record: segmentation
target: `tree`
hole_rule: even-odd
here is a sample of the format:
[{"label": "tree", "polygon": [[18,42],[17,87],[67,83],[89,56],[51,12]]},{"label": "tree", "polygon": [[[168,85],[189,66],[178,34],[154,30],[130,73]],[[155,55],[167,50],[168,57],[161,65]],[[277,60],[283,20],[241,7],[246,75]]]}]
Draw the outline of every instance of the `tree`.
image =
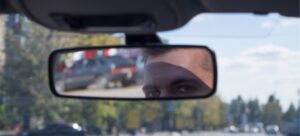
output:
[{"label": "tree", "polygon": [[159,120],[162,116],[163,112],[162,106],[160,102],[144,102],[142,106],[143,106],[142,111],[143,115],[142,120],[143,118],[143,126],[146,127],[149,132],[151,132],[155,129],[161,127],[156,124],[160,124],[159,121]]},{"label": "tree", "polygon": [[194,119],[198,117],[195,116],[195,111],[198,106],[199,108],[199,102],[195,101],[182,101],[184,102],[176,103],[175,116],[173,119],[174,119],[175,128],[178,129],[183,129],[185,128],[194,129],[195,123]]},{"label": "tree", "polygon": [[[100,123],[104,117],[115,117],[115,113],[112,108],[109,112],[98,110],[104,107],[108,103],[101,104],[94,102],[95,103],[86,104],[78,100],[64,100],[54,97],[50,92],[48,85],[47,58],[51,51],[59,48],[79,46],[83,46],[119,44],[120,42],[119,38],[109,34],[102,34],[88,35],[67,33],[49,30],[29,21],[26,21],[26,18],[17,15],[8,17],[18,17],[19,22],[13,25],[7,24],[7,28],[5,31],[5,53],[7,57],[5,57],[5,63],[3,75],[3,90],[0,90],[1,96],[7,96],[4,108],[9,122],[21,122],[26,130],[30,127],[30,118],[35,117],[40,118],[46,122],[60,120],[84,122],[81,114],[85,114],[85,117],[92,116],[86,120],[90,121],[94,121],[95,125]],[[83,106],[92,107],[96,107],[96,112],[85,112]]]},{"label": "tree", "polygon": [[223,128],[229,125],[230,125],[229,119],[228,118],[229,108],[229,104],[221,101],[220,108],[220,113],[221,121],[220,125],[222,125],[219,127],[223,127]]},{"label": "tree", "polygon": [[248,118],[249,122],[253,123],[258,122],[262,121],[261,120],[261,109],[259,103],[260,102],[256,99],[252,100],[249,100],[248,104],[247,102],[248,112]]},{"label": "tree", "polygon": [[240,96],[236,97],[238,98],[232,100],[229,106],[229,122],[231,122],[231,124],[240,125],[242,124],[242,117],[245,111],[245,103],[242,97]]},{"label": "tree", "polygon": [[293,104],[290,104],[289,108],[288,109],[283,115],[283,120],[289,122],[290,122],[297,116],[297,112],[296,109]]},{"label": "tree", "polygon": [[264,124],[267,125],[273,124],[280,125],[281,123],[282,111],[281,111],[282,109],[280,105],[280,103],[278,99],[273,95],[270,95],[268,100],[267,105],[266,103],[263,107],[263,112],[262,119]]},{"label": "tree", "polygon": [[209,98],[204,100],[205,101],[201,101],[202,116],[202,120],[204,128],[214,128],[220,125],[222,119],[221,118],[221,111],[220,113],[221,107],[221,101],[219,97],[217,96],[213,96]]}]

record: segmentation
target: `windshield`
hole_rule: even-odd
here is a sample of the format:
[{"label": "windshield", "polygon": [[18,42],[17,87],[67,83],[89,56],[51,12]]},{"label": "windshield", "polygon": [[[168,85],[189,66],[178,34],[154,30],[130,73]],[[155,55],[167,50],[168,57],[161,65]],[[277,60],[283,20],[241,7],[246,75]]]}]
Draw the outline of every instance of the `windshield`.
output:
[{"label": "windshield", "polygon": [[[297,133],[299,129],[300,115],[299,111],[300,99],[300,22],[299,18],[283,17],[277,14],[272,14],[263,16],[250,14],[206,14],[197,16],[182,28],[171,31],[159,33],[159,35],[166,44],[206,45],[216,52],[218,64],[218,82],[217,93],[209,99],[172,101],[115,101],[74,99],[58,98],[51,94],[48,83],[48,74],[47,67],[49,54],[54,50],[67,47],[113,45],[124,45],[124,34],[81,34],[55,31],[43,27],[32,22],[25,17],[20,15],[0,16],[0,67],[1,71],[0,82],[0,134],[9,135],[155,135],[197,135],[201,134],[206,136],[229,135],[255,135],[278,134],[282,135]],[[136,85],[130,86],[120,86],[114,89],[121,91],[137,89]],[[137,60],[137,69],[143,65]],[[112,63],[111,67],[118,67]]]}]

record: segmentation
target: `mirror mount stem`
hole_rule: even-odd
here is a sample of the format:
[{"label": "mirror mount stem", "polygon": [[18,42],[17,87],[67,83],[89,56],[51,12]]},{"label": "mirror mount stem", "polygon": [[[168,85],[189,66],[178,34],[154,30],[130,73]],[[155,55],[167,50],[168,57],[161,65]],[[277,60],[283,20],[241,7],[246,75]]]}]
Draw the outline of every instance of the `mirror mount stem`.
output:
[{"label": "mirror mount stem", "polygon": [[135,46],[133,45],[148,44],[162,44],[162,41],[161,40],[156,33],[151,33],[153,34],[125,34],[126,40],[126,44],[128,45]]},{"label": "mirror mount stem", "polygon": [[13,7],[9,1],[10,0],[0,0],[0,15],[3,14],[16,14],[17,12]]}]

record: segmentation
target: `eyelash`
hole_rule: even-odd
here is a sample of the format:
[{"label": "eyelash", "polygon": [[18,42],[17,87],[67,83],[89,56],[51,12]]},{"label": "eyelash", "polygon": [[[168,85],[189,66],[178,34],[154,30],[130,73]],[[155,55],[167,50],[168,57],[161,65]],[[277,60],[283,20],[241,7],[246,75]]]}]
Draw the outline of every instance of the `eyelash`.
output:
[{"label": "eyelash", "polygon": [[[160,92],[156,90],[152,90],[148,92],[147,91],[147,96],[150,97],[154,97],[152,96],[151,95],[151,94],[156,93],[158,93],[158,96],[160,95]],[[156,97],[157,97],[157,96],[153,96]]]},{"label": "eyelash", "polygon": [[[175,91],[176,89],[175,93],[184,93],[192,91],[190,90],[195,90],[195,87],[192,85],[179,85],[175,87]],[[185,90],[187,91],[185,92],[183,92],[179,90],[182,88],[189,88]]]}]

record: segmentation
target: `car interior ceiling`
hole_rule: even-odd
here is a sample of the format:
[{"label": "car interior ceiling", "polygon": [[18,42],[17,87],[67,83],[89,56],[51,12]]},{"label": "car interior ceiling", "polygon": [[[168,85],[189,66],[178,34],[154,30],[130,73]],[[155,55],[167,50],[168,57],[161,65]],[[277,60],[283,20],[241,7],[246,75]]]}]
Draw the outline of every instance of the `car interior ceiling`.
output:
[{"label": "car interior ceiling", "polygon": [[[299,0],[247,0],[225,0],[223,1],[215,0],[146,0],[142,1],[138,0],[112,0],[108,1],[100,0],[92,0],[88,2],[84,0],[73,0],[71,5],[68,0],[60,0],[58,4],[52,0],[21,0],[17,1],[13,0],[1,0],[0,13],[17,13],[24,14],[32,20],[47,27],[60,30],[79,32],[117,32],[140,33],[146,33],[173,29],[181,27],[197,14],[202,13],[238,13],[243,12],[247,13],[264,14],[275,12],[285,16],[299,17],[299,10]],[[113,20],[118,19],[118,21]]]}]

